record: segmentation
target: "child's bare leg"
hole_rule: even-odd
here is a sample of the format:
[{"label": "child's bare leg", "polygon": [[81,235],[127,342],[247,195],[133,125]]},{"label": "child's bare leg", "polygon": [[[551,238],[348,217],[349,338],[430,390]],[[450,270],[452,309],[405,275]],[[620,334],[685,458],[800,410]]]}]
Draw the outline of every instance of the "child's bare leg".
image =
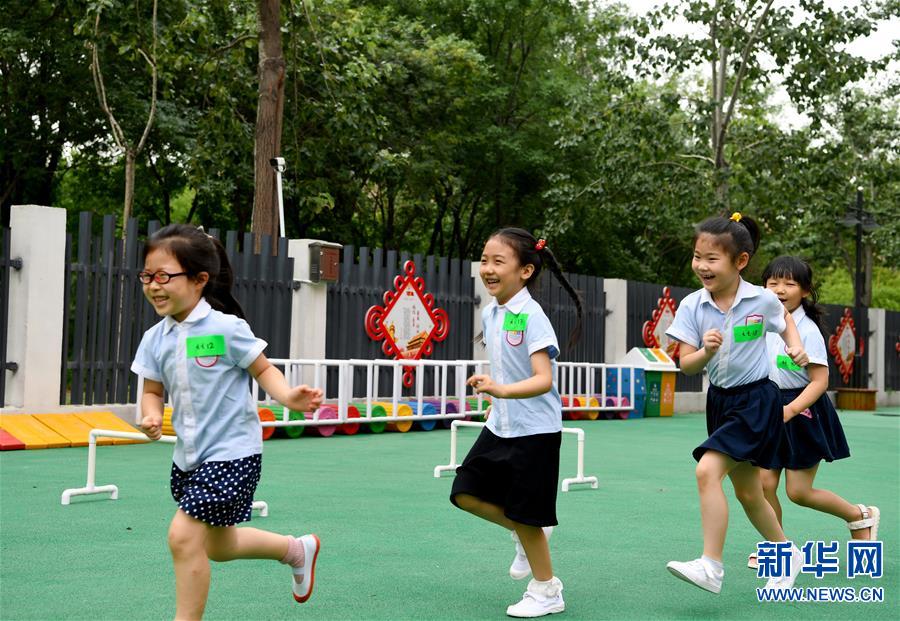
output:
[{"label": "child's bare leg", "polygon": [[[801,470],[788,470],[786,476],[786,485],[788,497],[796,504],[839,517],[848,522],[859,520],[863,517],[859,508],[831,491],[812,488],[818,468],[818,464],[812,468]],[[868,540],[870,531],[869,527],[851,531],[852,539]]]},{"label": "child's bare leg", "polygon": [[456,494],[455,499],[457,504],[460,508],[481,518],[499,525],[509,530],[516,530],[517,523],[506,517],[503,508],[497,505],[487,502],[469,494]]},{"label": "child's bare leg", "polygon": [[228,527],[210,527],[206,542],[206,552],[209,559],[218,562],[224,562],[239,559],[264,559],[281,560],[288,551],[289,537],[282,535],[250,527],[242,527],[230,526]]},{"label": "child's bare leg", "polygon": [[723,479],[736,462],[726,455],[716,451],[708,450],[702,456],[696,468],[696,476],[700,499],[701,519],[704,542],[703,555],[721,562],[727,529],[728,517],[728,505],[722,486]]},{"label": "child's bare leg", "polygon": [[737,497],[750,521],[757,530],[767,541],[778,542],[785,542],[786,538],[773,508],[769,503],[763,493],[759,469],[748,462],[739,462],[729,473]]},{"label": "child's bare leg", "polygon": [[542,581],[547,581],[553,578],[552,564],[548,542],[543,529],[539,527],[513,522],[519,540],[524,549],[535,580]]},{"label": "child's bare leg", "polygon": [[783,524],[782,517],[782,508],[777,493],[778,487],[780,483],[781,469],[772,470],[759,468],[759,471],[764,495],[766,499],[772,507],[775,513],[779,524]]},{"label": "child's bare leg", "polygon": [[208,525],[178,509],[171,523],[168,535],[168,542],[173,560],[176,582],[176,621],[184,621],[201,620],[207,599],[210,581],[210,566],[205,547]]}]

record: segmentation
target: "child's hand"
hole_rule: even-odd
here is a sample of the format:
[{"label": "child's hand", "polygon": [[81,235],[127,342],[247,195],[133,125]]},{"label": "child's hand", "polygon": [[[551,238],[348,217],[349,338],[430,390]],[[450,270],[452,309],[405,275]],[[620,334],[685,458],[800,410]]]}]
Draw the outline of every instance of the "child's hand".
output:
[{"label": "child's hand", "polygon": [[315,410],[320,407],[323,399],[323,390],[316,388],[311,388],[304,384],[290,389],[289,393],[283,404],[291,410],[299,412],[310,412]]},{"label": "child's hand", "polygon": [[147,415],[142,417],[140,427],[144,434],[151,440],[160,440],[162,433],[162,417],[155,415]]},{"label": "child's hand", "polygon": [[720,331],[716,329],[710,329],[704,333],[702,338],[704,350],[710,357],[716,354],[723,342],[723,337]]},{"label": "child's hand", "polygon": [[809,359],[807,354],[802,346],[798,346],[794,347],[786,347],[785,350],[788,356],[792,359],[794,363],[800,366],[805,367],[809,364]]},{"label": "child's hand", "polygon": [[502,398],[502,385],[495,383],[489,375],[485,374],[476,374],[467,379],[467,384],[474,388],[476,393],[485,393],[495,397]]}]

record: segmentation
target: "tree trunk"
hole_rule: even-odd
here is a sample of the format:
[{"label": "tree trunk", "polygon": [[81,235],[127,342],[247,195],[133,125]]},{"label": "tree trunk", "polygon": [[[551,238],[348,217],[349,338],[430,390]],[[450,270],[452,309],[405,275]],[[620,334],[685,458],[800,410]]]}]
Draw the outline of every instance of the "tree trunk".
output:
[{"label": "tree trunk", "polygon": [[[257,0],[260,30],[259,49],[259,93],[254,152],[254,197],[251,230],[254,234],[255,251],[259,250],[261,235],[266,234],[276,239],[279,234],[278,198],[274,171],[269,160],[280,155],[285,75],[285,61],[283,56],[280,26],[280,0]],[[272,249],[278,249],[275,243]]]},{"label": "tree trunk", "polygon": [[131,149],[127,148],[125,154],[125,194],[123,210],[122,229],[122,239],[126,238],[127,223],[131,216],[134,197],[136,158],[137,154]]}]

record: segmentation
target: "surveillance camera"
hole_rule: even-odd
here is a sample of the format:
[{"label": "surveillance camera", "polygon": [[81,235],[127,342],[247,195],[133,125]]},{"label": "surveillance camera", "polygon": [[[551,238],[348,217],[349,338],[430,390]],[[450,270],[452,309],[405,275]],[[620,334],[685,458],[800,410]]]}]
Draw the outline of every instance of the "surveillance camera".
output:
[{"label": "surveillance camera", "polygon": [[279,172],[284,172],[286,166],[284,158],[280,157],[270,158],[270,165],[274,168]]}]

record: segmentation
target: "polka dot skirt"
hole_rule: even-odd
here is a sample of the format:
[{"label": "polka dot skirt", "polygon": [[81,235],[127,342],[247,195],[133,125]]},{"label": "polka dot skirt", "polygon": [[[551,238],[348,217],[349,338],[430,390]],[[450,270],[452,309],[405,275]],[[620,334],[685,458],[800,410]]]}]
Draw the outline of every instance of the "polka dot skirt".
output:
[{"label": "polka dot skirt", "polygon": [[253,496],[261,474],[261,453],[247,457],[230,461],[213,461],[207,462],[191,472],[184,472],[173,462],[170,481],[172,496],[185,513],[212,526],[223,527],[250,520]]}]

